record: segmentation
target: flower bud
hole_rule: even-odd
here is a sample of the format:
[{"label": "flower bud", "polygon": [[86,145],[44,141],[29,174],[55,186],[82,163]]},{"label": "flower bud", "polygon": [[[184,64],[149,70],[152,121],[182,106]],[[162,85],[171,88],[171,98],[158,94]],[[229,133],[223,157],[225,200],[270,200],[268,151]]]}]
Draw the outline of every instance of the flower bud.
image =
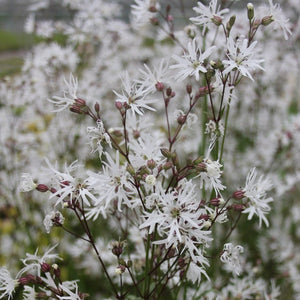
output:
[{"label": "flower bud", "polygon": [[173,164],[171,162],[167,162],[162,166],[163,170],[169,170],[172,166]]},{"label": "flower bud", "polygon": [[248,19],[251,20],[253,19],[254,15],[254,7],[252,3],[248,3],[247,5],[247,9]]},{"label": "flower bud", "polygon": [[264,17],[261,21],[261,23],[263,26],[267,26],[273,22],[274,20],[273,16],[268,16]]},{"label": "flower bud", "polygon": [[155,26],[158,26],[159,24],[159,20],[155,17],[154,17],[150,19],[151,24]]},{"label": "flower bud", "polygon": [[131,260],[128,260],[126,264],[127,269],[128,268],[131,268],[133,264]]},{"label": "flower bud", "polygon": [[191,94],[192,92],[192,85],[188,84],[186,86],[186,90],[188,94]]},{"label": "flower bud", "polygon": [[153,6],[151,6],[148,8],[149,12],[153,13],[157,12],[157,11],[156,7],[152,5]]},{"label": "flower bud", "polygon": [[98,102],[96,104],[95,102],[94,108],[97,113],[101,112],[100,111],[100,106]]},{"label": "flower bud", "polygon": [[123,106],[122,102],[118,101],[117,102],[116,100],[115,105],[118,110],[120,110],[124,107]]},{"label": "flower bud", "polygon": [[218,16],[216,16],[214,15],[211,19],[211,20],[216,26],[220,26],[222,23],[222,18]]},{"label": "flower bud", "polygon": [[172,153],[166,148],[161,148],[160,150],[163,156],[167,158],[172,158]]},{"label": "flower bud", "polygon": [[75,102],[78,107],[85,107],[86,105],[86,101],[80,98],[76,98],[78,99],[75,99]]},{"label": "flower bud", "polygon": [[210,200],[210,204],[214,206],[219,206],[220,202],[220,199],[218,198],[214,198]]},{"label": "flower bud", "polygon": [[243,199],[245,195],[244,196],[244,191],[240,190],[238,190],[234,192],[232,196],[234,199],[238,200]]},{"label": "flower bud", "polygon": [[153,170],[156,166],[156,162],[152,159],[151,159],[147,161],[147,165],[149,169]]},{"label": "flower bud", "polygon": [[167,96],[170,97],[172,93],[172,91],[171,87],[168,87],[166,91]]},{"label": "flower bud", "polygon": [[118,257],[122,254],[124,246],[123,248],[123,242],[116,241],[118,242],[112,242],[112,253]]},{"label": "flower bud", "polygon": [[51,268],[52,267],[48,264],[44,262],[41,264],[41,268],[42,272],[47,273],[45,272],[50,272]]},{"label": "flower bud", "polygon": [[183,125],[186,121],[186,116],[184,115],[180,115],[177,119],[178,124]]},{"label": "flower bud", "polygon": [[246,207],[242,204],[234,204],[232,205],[232,209],[236,210],[234,211],[239,211],[240,212],[244,210],[245,208]]},{"label": "flower bud", "polygon": [[157,91],[163,91],[164,89],[164,84],[160,82],[157,82],[155,85]]},{"label": "flower bud", "polygon": [[47,186],[43,184],[38,184],[36,188],[37,191],[42,192],[47,192],[49,190],[48,186]]}]

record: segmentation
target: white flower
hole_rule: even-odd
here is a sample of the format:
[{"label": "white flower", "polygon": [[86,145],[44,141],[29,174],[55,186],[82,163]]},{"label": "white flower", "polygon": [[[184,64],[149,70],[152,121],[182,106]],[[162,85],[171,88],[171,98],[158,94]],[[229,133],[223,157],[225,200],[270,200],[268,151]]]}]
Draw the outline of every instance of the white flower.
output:
[{"label": "white flower", "polygon": [[143,86],[138,86],[136,82],[132,82],[130,81],[128,72],[125,72],[125,75],[121,78],[123,87],[122,94],[120,94],[115,91],[113,92],[115,93],[117,97],[116,102],[126,103],[131,110],[133,114],[138,113],[136,114],[143,115],[143,109],[146,109],[154,111],[156,110],[148,105],[153,103],[157,101],[155,100],[145,98],[147,94]]},{"label": "white flower", "polygon": [[50,233],[52,227],[56,225],[57,226],[63,225],[65,219],[59,211],[51,211],[50,213],[45,216],[43,223],[46,229],[46,232],[49,233]]},{"label": "white flower", "polygon": [[79,294],[78,290],[78,286],[76,282],[74,281],[70,282],[64,282],[61,284],[59,284],[59,288],[63,290],[63,292],[67,295],[62,296],[58,296],[58,299],[63,300],[82,300],[82,299]]},{"label": "white flower", "polygon": [[256,59],[257,54],[254,49],[257,43],[256,41],[248,45],[248,40],[246,39],[234,41],[232,37],[230,36],[227,41],[227,54],[228,60],[224,60],[222,61],[225,66],[223,73],[227,74],[236,69],[244,76],[249,78],[253,81],[253,78],[250,73],[250,71],[255,71],[257,68],[263,70],[265,69],[259,65],[265,60],[260,59]]},{"label": "white flower", "polygon": [[195,191],[195,186],[191,181],[186,181],[175,191],[166,193],[159,183],[156,186],[156,191],[157,197],[147,199],[147,206],[156,206],[151,212],[144,212],[145,219],[144,223],[140,225],[140,229],[149,227],[149,233],[152,233],[156,228],[159,234],[164,239],[153,242],[157,244],[165,244],[167,248],[172,246],[176,247],[180,244],[184,244],[184,249],[187,249],[192,259],[195,263],[208,264],[207,259],[203,256],[202,247],[206,247],[211,238],[209,237],[210,231],[203,229],[204,225],[200,217],[201,215],[207,212],[203,209],[199,209],[199,201],[197,193]]},{"label": "white flower", "polygon": [[39,256],[37,255],[38,251],[38,249],[37,249],[34,255],[26,253],[26,258],[21,260],[25,266],[25,267],[20,270],[17,276],[18,277],[22,275],[24,273],[29,272],[37,274],[39,277],[41,274],[41,265],[46,262],[50,260],[58,259],[62,259],[56,254],[51,254],[51,251],[58,245],[55,245],[45,252],[43,256]]},{"label": "white flower", "polygon": [[199,285],[200,284],[202,275],[206,275],[205,276],[208,280],[209,278],[203,267],[204,266],[199,266],[195,263],[192,261],[191,261],[187,270],[186,275],[187,279],[192,281],[193,283],[193,284],[198,281]]},{"label": "white flower", "polygon": [[148,23],[150,19],[151,18],[155,16],[155,14],[149,10],[152,6],[153,9],[153,7],[157,10],[159,10],[159,5],[158,1],[154,0],[135,0],[135,5],[131,5],[131,12],[134,18],[134,22],[137,26],[141,26]]},{"label": "white flower", "polygon": [[236,274],[239,275],[241,271],[241,267],[240,263],[239,258],[240,253],[243,253],[244,250],[242,246],[239,245],[235,246],[234,247],[232,243],[228,243],[224,244],[223,252],[220,258],[222,262],[226,263],[231,270]]},{"label": "white flower", "polygon": [[103,123],[101,120],[97,120],[97,127],[87,127],[87,131],[89,139],[90,139],[90,143],[92,150],[92,152],[94,152],[98,151],[99,153],[99,157],[101,157],[103,152],[103,148],[102,143],[105,142],[111,147],[111,141],[109,136],[108,133],[106,133]]},{"label": "white flower", "polygon": [[10,273],[7,268],[3,267],[1,268],[0,269],[0,299],[3,299],[4,297],[9,300],[12,299],[12,295],[15,289],[19,284],[18,280],[12,278]]},{"label": "white flower", "polygon": [[21,175],[20,190],[22,192],[28,192],[34,190],[37,186],[37,185],[33,180],[32,176],[28,173],[24,173]]},{"label": "white flower", "polygon": [[103,162],[103,172],[101,173],[88,172],[89,176],[87,180],[90,186],[93,187],[97,196],[92,208],[87,209],[88,213],[86,214],[87,218],[91,218],[96,219],[100,213],[106,216],[106,211],[110,206],[111,202],[115,199],[117,200],[117,206],[119,211],[121,211],[121,207],[124,202],[130,206],[129,196],[132,194],[133,187],[131,185],[128,181],[128,174],[125,167],[120,165],[119,152],[116,152],[116,157],[115,162],[108,153],[106,154],[107,162]]},{"label": "white flower", "polygon": [[169,69],[169,65],[167,61],[163,59],[159,63],[158,67],[153,67],[153,71],[145,64],[144,63],[145,70],[139,70],[141,74],[141,79],[135,81],[142,86],[146,93],[152,93],[156,92],[156,85],[157,83],[161,83],[165,85],[167,85],[170,73]]},{"label": "white flower", "polygon": [[81,198],[86,205],[89,206],[91,205],[91,200],[95,202],[96,200],[95,196],[90,192],[93,190],[88,183],[87,179],[83,180],[76,178],[71,175],[71,172],[78,168],[77,161],[73,162],[70,166],[65,165],[65,172],[59,172],[46,160],[47,163],[50,169],[53,173],[57,182],[56,192],[51,195],[50,199],[56,197],[57,199],[55,206],[61,203],[63,207],[66,197],[68,202],[73,200],[77,201]]},{"label": "white flower", "polygon": [[268,0],[269,2],[270,7],[269,8],[270,12],[269,12],[272,22],[273,20],[274,28],[276,29],[279,27],[283,31],[284,37],[287,41],[289,35],[293,34],[292,33],[290,29],[290,26],[289,19],[285,17],[283,13],[279,4],[278,3],[274,4],[273,5],[273,0]]},{"label": "white flower", "polygon": [[53,112],[58,112],[63,110],[67,108],[73,104],[78,97],[77,98],[78,81],[76,77],[75,79],[72,73],[70,73],[69,82],[65,79],[64,80],[65,84],[67,88],[64,92],[64,96],[63,97],[55,96],[54,95],[53,100],[49,99],[48,100],[56,106],[59,107]]},{"label": "white flower", "polygon": [[37,299],[37,294],[34,288],[35,287],[33,287],[26,285],[24,287],[23,296],[23,300],[33,300]]},{"label": "white flower", "polygon": [[273,201],[273,197],[266,198],[266,192],[272,188],[272,183],[267,179],[263,179],[263,176],[260,176],[258,180],[256,180],[257,175],[256,168],[252,168],[248,173],[246,181],[246,185],[243,190],[244,194],[248,199],[247,208],[242,212],[248,214],[248,220],[251,220],[253,217],[253,215],[257,215],[259,218],[259,226],[260,228],[263,221],[268,228],[269,223],[264,214],[268,214],[271,209],[268,203]]},{"label": "white flower", "polygon": [[211,0],[208,7],[204,6],[201,2],[198,2],[198,7],[194,7],[193,9],[197,14],[198,12],[199,16],[190,18],[191,21],[195,24],[204,26],[203,29],[204,31],[208,24],[213,23],[220,23],[218,22],[223,20],[223,15],[230,11],[227,9],[220,10],[220,4],[218,7],[218,0]]},{"label": "white flower", "polygon": [[222,165],[217,161],[211,161],[210,159],[206,159],[203,163],[206,169],[206,170],[200,173],[197,177],[200,177],[200,187],[203,188],[212,188],[215,190],[217,197],[220,193],[220,191],[225,189],[225,187],[221,182],[220,178],[222,173],[221,169]]},{"label": "white flower", "polygon": [[202,53],[201,50],[197,44],[194,38],[193,41],[188,43],[188,47],[187,52],[186,51],[182,57],[175,55],[171,57],[179,63],[169,67],[172,69],[178,69],[178,73],[174,76],[178,80],[182,80],[190,76],[195,76],[197,82],[200,78],[200,72],[205,73],[208,71],[203,64],[206,59],[211,55],[216,48],[215,46],[209,47],[206,51]]}]

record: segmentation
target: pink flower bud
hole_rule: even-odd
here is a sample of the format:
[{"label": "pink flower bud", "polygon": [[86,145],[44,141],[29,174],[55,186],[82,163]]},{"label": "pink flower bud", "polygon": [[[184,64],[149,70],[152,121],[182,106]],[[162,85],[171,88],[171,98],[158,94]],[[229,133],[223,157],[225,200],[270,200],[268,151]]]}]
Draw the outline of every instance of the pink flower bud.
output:
[{"label": "pink flower bud", "polygon": [[37,191],[42,192],[47,192],[49,190],[48,186],[47,186],[44,184],[38,184],[36,188]]},{"label": "pink flower bud", "polygon": [[155,86],[158,92],[159,91],[163,91],[164,88],[164,84],[160,82],[157,82],[155,85]]},{"label": "pink flower bud", "polygon": [[244,196],[245,196],[243,191],[241,190],[237,190],[239,191],[235,191],[232,196],[234,199],[239,200],[244,198]]}]

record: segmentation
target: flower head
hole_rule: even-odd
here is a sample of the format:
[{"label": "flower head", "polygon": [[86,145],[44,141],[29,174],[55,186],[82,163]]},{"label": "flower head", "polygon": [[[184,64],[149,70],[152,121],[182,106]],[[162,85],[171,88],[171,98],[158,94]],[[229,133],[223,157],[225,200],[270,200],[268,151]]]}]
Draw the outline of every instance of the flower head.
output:
[{"label": "flower head", "polygon": [[221,24],[223,17],[223,15],[230,11],[227,9],[220,10],[220,5],[218,5],[218,0],[211,0],[208,7],[207,7],[200,2],[197,3],[199,7],[194,7],[193,10],[200,15],[196,16],[198,17],[193,17],[189,19],[195,24],[204,26],[204,31],[208,24],[212,24],[213,23],[219,25]]},{"label": "flower head", "polygon": [[10,273],[7,268],[3,267],[5,268],[0,268],[0,299],[3,299],[4,297],[9,300],[12,299],[12,295],[15,289],[18,285],[18,280],[12,278]]},{"label": "flower head", "polygon": [[75,79],[72,73],[70,73],[69,81],[68,82],[65,78],[64,81],[67,88],[64,92],[64,96],[63,97],[57,96],[53,96],[53,100],[49,99],[48,100],[56,106],[59,107],[53,112],[58,112],[63,110],[69,107],[74,104],[76,99],[79,97],[77,97],[78,81],[76,77]]},{"label": "flower head", "polygon": [[178,63],[169,67],[172,69],[178,69],[178,73],[174,76],[178,80],[182,80],[190,76],[195,76],[196,80],[198,81],[200,77],[200,72],[205,73],[208,71],[204,65],[204,61],[212,54],[216,47],[215,46],[209,47],[206,51],[202,53],[201,50],[197,44],[196,39],[192,39],[194,40],[188,44],[187,52],[185,52],[183,56],[173,55],[173,59]]},{"label": "flower head", "polygon": [[146,109],[154,111],[155,109],[149,106],[148,104],[151,104],[157,101],[150,99],[146,99],[147,93],[143,86],[139,85],[135,82],[130,81],[128,72],[125,72],[124,76],[121,78],[123,87],[122,94],[118,93],[114,91],[117,97],[116,102],[120,102],[124,105],[125,103],[129,109],[130,108],[133,114],[138,113],[136,114],[143,115],[143,109]]},{"label": "flower head", "polygon": [[241,271],[241,266],[239,260],[239,256],[241,252],[242,254],[244,250],[242,246],[239,245],[235,246],[234,247],[232,243],[228,243],[224,244],[223,252],[220,258],[222,262],[226,263],[231,270],[237,275],[239,275]]},{"label": "flower head", "polygon": [[248,214],[248,220],[251,220],[254,215],[257,215],[259,218],[259,226],[260,228],[263,221],[267,227],[269,223],[265,216],[271,209],[269,203],[273,201],[273,197],[266,198],[267,191],[269,191],[272,187],[272,183],[268,179],[264,179],[262,175],[258,180],[256,180],[257,174],[256,169],[254,168],[250,170],[247,176],[246,185],[243,190],[245,196],[248,200],[247,207],[243,212]]},{"label": "flower head", "polygon": [[265,60],[256,58],[257,54],[255,47],[257,43],[256,41],[248,45],[248,39],[234,41],[230,35],[227,42],[227,55],[228,59],[223,61],[224,66],[225,64],[224,74],[227,74],[236,69],[244,76],[249,78],[253,81],[253,77],[249,72],[258,69],[265,70],[260,64]]},{"label": "flower head", "polygon": [[279,4],[277,3],[273,4],[273,0],[268,0],[269,2],[269,6],[270,22],[271,20],[274,25],[275,30],[276,29],[279,28],[283,31],[284,37],[287,41],[288,37],[288,35],[291,35],[292,33],[290,29],[290,26],[289,19],[285,17],[283,13]]}]

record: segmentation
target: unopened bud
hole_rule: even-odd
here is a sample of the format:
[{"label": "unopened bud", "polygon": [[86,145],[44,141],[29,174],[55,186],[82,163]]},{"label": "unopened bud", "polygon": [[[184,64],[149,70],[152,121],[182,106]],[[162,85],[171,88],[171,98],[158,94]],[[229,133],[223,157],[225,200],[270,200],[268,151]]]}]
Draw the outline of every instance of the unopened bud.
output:
[{"label": "unopened bud", "polygon": [[210,200],[210,204],[214,206],[219,206],[220,202],[220,199],[218,198],[214,198]]},{"label": "unopened bud", "polygon": [[96,104],[95,102],[94,108],[96,112],[100,112],[100,106],[98,102]]},{"label": "unopened bud", "polygon": [[172,98],[176,96],[174,95],[176,95],[174,91],[172,91],[170,97]]},{"label": "unopened bud", "polygon": [[52,267],[48,264],[44,262],[44,263],[41,264],[41,269],[44,273],[49,272],[50,272],[51,268]]},{"label": "unopened bud", "polygon": [[163,91],[164,89],[164,84],[160,82],[157,82],[155,85],[157,91]]},{"label": "unopened bud", "polygon": [[154,17],[150,19],[151,24],[155,26],[159,25],[159,20],[155,17]]},{"label": "unopened bud", "polygon": [[118,101],[117,102],[116,100],[115,105],[118,110],[120,110],[124,107],[123,106],[122,102]]},{"label": "unopened bud", "polygon": [[22,277],[19,278],[18,281],[20,285],[24,285],[24,286],[29,284],[30,283],[34,283],[36,282],[36,278],[35,276],[31,274],[27,274],[26,276]]},{"label": "unopened bud", "polygon": [[205,220],[205,221],[209,220],[209,215],[205,214],[201,214],[203,215],[200,215],[199,220]]},{"label": "unopened bud", "polygon": [[170,97],[172,93],[172,90],[169,86],[166,91],[167,96]]},{"label": "unopened bud", "polygon": [[149,10],[149,12],[153,13],[157,12],[157,10],[155,6],[150,6],[148,10]]},{"label": "unopened bud", "polygon": [[85,107],[86,105],[86,101],[80,98],[76,98],[78,99],[75,99],[75,102],[77,106],[81,107]]},{"label": "unopened bud", "polygon": [[244,192],[245,191],[239,190],[237,191],[235,191],[232,196],[234,199],[238,200],[243,199],[245,195]]},{"label": "unopened bud", "polygon": [[50,187],[50,192],[54,194],[55,193],[58,191],[56,189],[52,187],[51,189]]},{"label": "unopened bud", "polygon": [[172,15],[168,15],[167,20],[169,22],[173,22],[173,16]]},{"label": "unopened bud", "polygon": [[169,170],[172,166],[173,164],[171,162],[167,162],[162,166],[163,170]]},{"label": "unopened bud", "polygon": [[147,161],[147,165],[149,169],[153,170],[156,166],[156,162],[152,159],[151,159]]},{"label": "unopened bud", "polygon": [[246,207],[242,204],[234,204],[233,206],[232,204],[232,209],[234,209],[236,211],[243,211],[245,208]]},{"label": "unopened bud", "polygon": [[183,125],[186,121],[186,116],[184,115],[180,115],[177,119],[178,124]]},{"label": "unopened bud", "polygon": [[192,92],[192,85],[188,84],[186,86],[186,90],[188,94],[191,94]]},{"label": "unopened bud", "polygon": [[228,32],[228,35],[231,30],[235,22],[236,18],[236,17],[234,14],[233,17],[232,15],[226,25],[226,28]]},{"label": "unopened bud", "polygon": [[38,184],[36,188],[37,191],[42,192],[47,192],[49,190],[48,186],[47,186],[44,184]]},{"label": "unopened bud", "polygon": [[161,148],[160,150],[163,156],[167,158],[172,158],[172,153],[166,148]]},{"label": "unopened bud", "polygon": [[216,26],[220,26],[222,23],[222,18],[218,16],[216,16],[214,15],[211,19],[211,20]]},{"label": "unopened bud", "polygon": [[248,19],[251,20],[253,19],[254,15],[254,7],[252,3],[248,3],[247,5],[247,9]]},{"label": "unopened bud", "polygon": [[126,264],[127,268],[131,268],[133,264],[132,261],[133,260],[128,260]]},{"label": "unopened bud", "polygon": [[122,254],[123,250],[123,242],[113,242],[112,245],[112,253],[118,257]]},{"label": "unopened bud", "polygon": [[79,114],[84,114],[85,112],[81,110],[82,109],[78,106],[74,104],[68,109],[71,111],[71,112]]},{"label": "unopened bud", "polygon": [[268,16],[264,17],[261,21],[261,23],[263,26],[267,26],[273,22],[274,20],[273,16]]}]

